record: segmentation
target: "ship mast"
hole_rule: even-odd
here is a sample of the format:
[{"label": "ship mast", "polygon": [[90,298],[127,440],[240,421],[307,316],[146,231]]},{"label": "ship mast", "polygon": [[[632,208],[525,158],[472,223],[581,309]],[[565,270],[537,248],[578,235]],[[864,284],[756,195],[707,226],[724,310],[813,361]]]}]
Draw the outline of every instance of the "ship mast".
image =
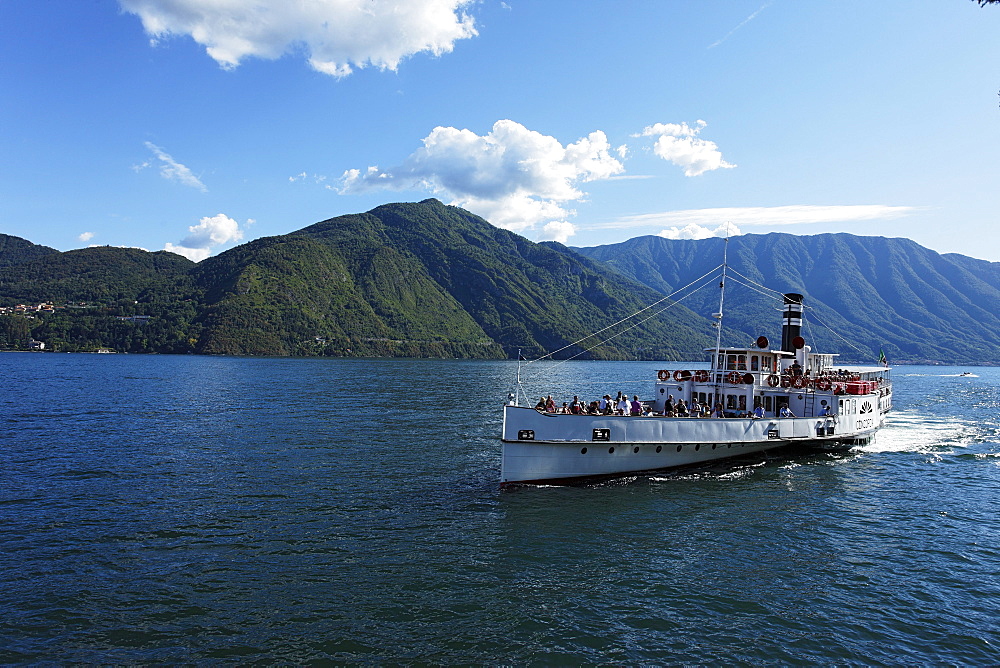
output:
[{"label": "ship mast", "polygon": [[724,299],[724,293],[727,271],[729,232],[728,221],[727,223],[727,232],[724,245],[724,254],[722,268],[722,272],[719,286],[720,290],[719,307],[717,312],[712,315],[716,321],[713,325],[717,330],[715,353],[712,362],[712,366],[716,391],[716,399],[718,402],[718,391],[721,381],[721,377],[719,373],[722,369],[720,363],[721,341]]}]

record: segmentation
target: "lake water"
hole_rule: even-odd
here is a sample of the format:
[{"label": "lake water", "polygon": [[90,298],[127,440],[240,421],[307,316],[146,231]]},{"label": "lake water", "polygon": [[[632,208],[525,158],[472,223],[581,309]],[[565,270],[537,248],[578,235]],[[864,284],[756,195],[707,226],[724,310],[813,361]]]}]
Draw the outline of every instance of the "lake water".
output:
[{"label": "lake water", "polygon": [[[233,358],[1,353],[3,431],[0,460],[0,663],[79,663],[614,664],[998,664],[1000,659],[1000,369],[973,369],[976,377],[959,377],[955,367],[897,367],[894,371],[896,412],[872,445],[845,453],[760,458],[708,469],[577,488],[541,487],[499,492],[500,408],[516,374],[514,362]],[[529,389],[570,399],[620,390],[647,396],[659,364],[578,362],[554,366]]]}]

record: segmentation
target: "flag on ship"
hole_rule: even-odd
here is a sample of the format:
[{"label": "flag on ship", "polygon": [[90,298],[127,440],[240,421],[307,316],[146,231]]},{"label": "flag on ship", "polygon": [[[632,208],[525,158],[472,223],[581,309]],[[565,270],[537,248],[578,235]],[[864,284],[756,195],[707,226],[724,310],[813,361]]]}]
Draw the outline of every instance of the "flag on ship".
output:
[{"label": "flag on ship", "polygon": [[880,364],[887,366],[888,366],[886,357],[882,349],[880,348],[879,360],[878,360]]}]

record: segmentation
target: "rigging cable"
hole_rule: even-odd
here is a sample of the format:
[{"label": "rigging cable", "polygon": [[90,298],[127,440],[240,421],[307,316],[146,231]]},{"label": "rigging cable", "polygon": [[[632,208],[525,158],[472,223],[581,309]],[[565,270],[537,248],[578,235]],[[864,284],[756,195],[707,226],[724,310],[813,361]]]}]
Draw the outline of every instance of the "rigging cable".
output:
[{"label": "rigging cable", "polygon": [[715,267],[686,285],[632,314],[622,319],[584,337],[563,347],[545,354],[529,362],[524,366],[528,366],[545,358],[550,357],[569,348],[606,331],[654,307],[689,287],[693,284],[701,280],[718,269],[720,267]]},{"label": "rigging cable", "polygon": [[[714,276],[708,276],[720,268],[716,267],[697,279],[660,300],[622,320],[615,324],[620,324],[644,311],[685,290],[703,279],[710,278],[711,282],[707,281],[703,284],[693,289],[687,294],[682,296],[639,321],[602,341],[548,367],[545,371],[549,371],[581,355],[591,351],[653,318],[703,289],[707,286],[714,283]],[[532,361],[536,362],[547,356],[561,351],[575,344],[570,344],[560,349]],[[578,341],[583,341],[614,326],[611,325]],[[538,376],[537,374],[524,380],[532,380]]]},{"label": "rigging cable", "polygon": [[862,359],[867,356],[871,355],[871,351],[866,351],[840,335],[839,333],[816,316],[814,307],[807,307],[813,312],[813,316],[817,321],[820,324],[828,329],[833,334],[842,341],[863,355]]}]

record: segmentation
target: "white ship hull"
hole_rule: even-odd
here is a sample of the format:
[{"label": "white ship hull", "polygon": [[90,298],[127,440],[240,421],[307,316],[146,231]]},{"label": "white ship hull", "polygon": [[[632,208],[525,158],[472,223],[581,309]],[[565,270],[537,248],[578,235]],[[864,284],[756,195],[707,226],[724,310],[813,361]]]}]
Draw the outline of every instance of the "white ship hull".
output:
[{"label": "white ship hull", "polygon": [[[526,483],[556,483],[688,466],[790,446],[809,447],[820,445],[832,446],[867,442],[882,424],[884,416],[853,419],[849,416],[796,418],[730,419],[604,416],[549,414],[519,406],[506,406],[504,414],[503,449],[501,484]],[[877,404],[877,394],[870,397]]]}]

